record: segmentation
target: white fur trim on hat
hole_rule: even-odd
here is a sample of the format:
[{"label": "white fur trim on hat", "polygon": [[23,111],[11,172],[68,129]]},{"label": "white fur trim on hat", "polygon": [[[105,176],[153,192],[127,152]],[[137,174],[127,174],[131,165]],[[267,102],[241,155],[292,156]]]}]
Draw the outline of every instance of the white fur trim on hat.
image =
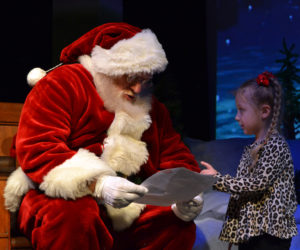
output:
[{"label": "white fur trim on hat", "polygon": [[155,73],[164,71],[168,62],[164,51],[155,34],[150,29],[145,29],[128,39],[121,40],[109,49],[104,49],[97,45],[93,49],[91,55],[94,66],[96,71],[104,74],[114,76],[144,72],[145,73]]},{"label": "white fur trim on hat", "polygon": [[22,197],[25,194],[30,190],[28,189],[33,189],[35,188],[33,183],[26,175],[21,168],[22,167],[18,167],[16,170],[11,173],[7,181],[4,191],[5,207],[11,212],[16,212],[19,207]]},{"label": "white fur trim on hat", "polygon": [[78,60],[81,65],[83,65],[84,68],[88,70],[93,77],[94,77],[96,72],[95,72],[92,61],[91,57],[88,55],[83,55],[78,57]]},{"label": "white fur trim on hat", "polygon": [[103,175],[116,175],[114,171],[102,160],[94,154],[85,149],[80,149],[74,156],[55,168],[48,172],[48,174],[44,177],[44,181],[40,185],[40,189],[45,191],[45,194],[51,197],[60,197],[66,199],[74,199],[79,198],[92,193],[88,187],[88,184],[95,180],[99,177]]}]

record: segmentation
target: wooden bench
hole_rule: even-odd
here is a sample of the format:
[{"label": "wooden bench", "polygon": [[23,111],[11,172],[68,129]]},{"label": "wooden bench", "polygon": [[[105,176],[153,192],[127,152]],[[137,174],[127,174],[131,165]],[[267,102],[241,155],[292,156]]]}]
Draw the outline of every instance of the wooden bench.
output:
[{"label": "wooden bench", "polygon": [[16,134],[21,111],[23,104],[21,103],[12,103],[0,102],[0,223],[0,250],[20,249],[18,250],[32,249],[30,241],[19,233],[16,224],[16,214],[12,214],[7,210],[5,209],[4,202],[3,194],[7,179],[11,172],[15,170],[18,163],[16,159],[10,156],[10,150],[14,136]]}]

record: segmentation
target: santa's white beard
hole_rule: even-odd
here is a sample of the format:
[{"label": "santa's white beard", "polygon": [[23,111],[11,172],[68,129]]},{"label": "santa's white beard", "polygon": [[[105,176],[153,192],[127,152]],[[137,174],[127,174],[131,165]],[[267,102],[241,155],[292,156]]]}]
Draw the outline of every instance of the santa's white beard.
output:
[{"label": "santa's white beard", "polygon": [[128,90],[122,90],[117,87],[114,83],[113,79],[104,75],[100,73],[96,73],[94,80],[96,88],[99,94],[103,100],[105,108],[109,111],[114,113],[122,111],[128,114],[134,118],[138,118],[147,114],[148,114],[151,108],[151,104],[152,88],[148,88],[144,89],[141,93],[135,96],[135,100],[132,102],[124,99],[124,94],[126,94]]},{"label": "santa's white beard", "polygon": [[[146,143],[140,140],[144,131],[148,129],[151,123],[151,119],[149,113],[151,106],[151,94],[149,89],[135,96],[134,102],[127,101],[124,97],[131,90],[121,90],[115,85],[114,80],[100,73],[95,73],[94,78],[96,88],[104,103],[105,108],[109,111],[115,113],[114,119],[107,132],[107,138],[103,141],[104,148],[101,159],[116,172],[120,172],[128,176],[139,172],[141,166],[147,162],[149,154]],[[122,208],[115,208],[105,204],[108,214],[112,221],[113,226],[116,231],[120,231],[130,227],[133,222],[139,217],[145,205],[132,202],[129,206]]]}]

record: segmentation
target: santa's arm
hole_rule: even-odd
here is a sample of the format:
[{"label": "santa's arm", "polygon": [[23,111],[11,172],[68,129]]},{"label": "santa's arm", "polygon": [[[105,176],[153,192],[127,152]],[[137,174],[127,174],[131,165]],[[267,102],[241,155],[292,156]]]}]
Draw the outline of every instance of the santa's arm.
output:
[{"label": "santa's arm", "polygon": [[159,139],[160,141],[160,164],[159,168],[164,169],[180,167],[184,167],[197,172],[201,172],[199,166],[193,155],[190,151],[188,147],[184,144],[179,133],[177,133],[173,127],[169,112],[165,106],[161,103],[157,103],[158,107],[156,109],[160,111],[157,114],[158,127],[161,128],[159,133],[160,135]]},{"label": "santa's arm", "polygon": [[105,162],[98,157],[102,151],[100,142],[92,145],[92,152],[87,148],[76,148],[70,145],[70,137],[77,121],[81,119],[85,119],[84,115],[87,104],[87,95],[84,88],[80,87],[81,81],[76,72],[75,68],[65,67],[63,70],[59,68],[55,72],[51,72],[38,83],[32,90],[28,96],[23,108],[17,138],[17,155],[21,166],[26,175],[44,191],[48,196],[68,198],[74,199],[91,193],[88,185],[102,174],[114,175],[114,171],[109,168]]}]

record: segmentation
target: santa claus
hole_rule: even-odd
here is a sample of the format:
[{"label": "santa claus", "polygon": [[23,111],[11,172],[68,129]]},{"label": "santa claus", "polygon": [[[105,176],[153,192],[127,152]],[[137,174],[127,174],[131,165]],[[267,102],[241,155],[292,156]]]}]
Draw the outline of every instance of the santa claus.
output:
[{"label": "santa claus", "polygon": [[202,200],[200,195],[189,201],[176,203],[169,207],[163,207],[140,204],[133,202],[146,193],[148,189],[138,184],[158,171],[170,168],[184,167],[199,172],[199,167],[193,156],[172,127],[168,110],[151,93],[151,79],[154,74],[165,70],[167,63],[165,52],[152,31],[148,29],[143,30],[125,23],[108,23],[95,28],[84,35],[62,50],[60,59],[63,64],[48,72],[38,69],[31,71],[28,76],[28,81],[33,87],[25,101],[20,120],[16,141],[16,149],[18,160],[21,166],[9,178],[5,191],[6,206],[11,211],[18,211],[18,221],[21,231],[30,238],[34,249],[191,249],[195,239],[195,225],[193,220],[202,209]]}]

